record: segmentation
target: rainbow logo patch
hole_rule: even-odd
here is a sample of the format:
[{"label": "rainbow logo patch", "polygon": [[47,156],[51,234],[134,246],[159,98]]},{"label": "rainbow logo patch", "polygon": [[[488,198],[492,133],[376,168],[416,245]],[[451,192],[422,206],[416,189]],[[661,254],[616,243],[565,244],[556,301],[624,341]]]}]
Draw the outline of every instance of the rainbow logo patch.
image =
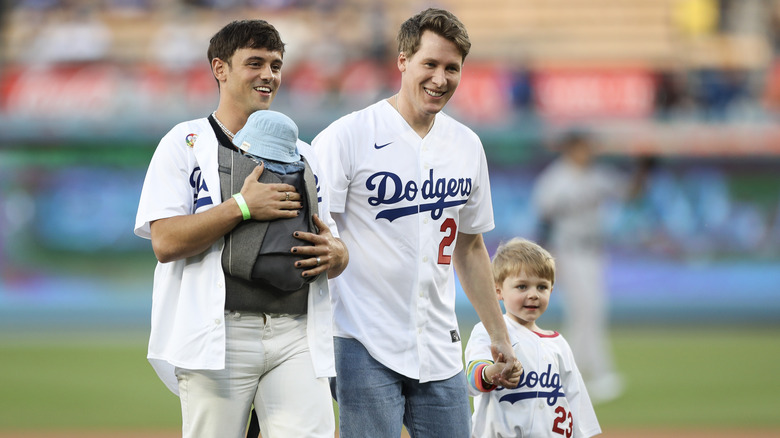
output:
[{"label": "rainbow logo patch", "polygon": [[191,148],[194,147],[194,144],[198,137],[197,134],[191,133],[192,134],[188,134],[186,138],[186,142],[187,146]]}]

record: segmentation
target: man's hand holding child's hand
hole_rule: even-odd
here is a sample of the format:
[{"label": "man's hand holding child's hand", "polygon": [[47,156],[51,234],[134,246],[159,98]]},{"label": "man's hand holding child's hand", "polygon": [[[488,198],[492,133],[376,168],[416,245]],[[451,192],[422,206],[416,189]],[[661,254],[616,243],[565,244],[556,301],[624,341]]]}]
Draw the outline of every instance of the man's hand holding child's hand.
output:
[{"label": "man's hand holding child's hand", "polygon": [[495,363],[484,368],[483,375],[483,379],[486,384],[501,386],[511,389],[516,388],[523,373],[523,368],[521,363],[517,360],[510,364],[506,362],[502,353],[499,353]]}]

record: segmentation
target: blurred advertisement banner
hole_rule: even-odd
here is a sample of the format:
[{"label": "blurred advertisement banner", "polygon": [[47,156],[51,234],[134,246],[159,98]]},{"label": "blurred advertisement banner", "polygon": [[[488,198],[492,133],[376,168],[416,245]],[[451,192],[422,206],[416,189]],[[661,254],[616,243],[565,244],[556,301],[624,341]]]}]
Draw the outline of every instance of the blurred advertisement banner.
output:
[{"label": "blurred advertisement banner", "polygon": [[655,81],[650,71],[636,70],[541,70],[534,75],[534,84],[536,104],[541,116],[552,121],[570,121],[574,119],[614,118],[647,118],[652,116],[654,109]]},{"label": "blurred advertisement banner", "polygon": [[510,91],[511,87],[509,73],[499,66],[489,64],[471,63],[462,71],[462,78],[458,88],[445,112],[451,112],[458,117],[462,117],[466,120],[484,125],[499,124],[506,122],[510,117],[513,110]]},{"label": "blurred advertisement banner", "polygon": [[[125,66],[113,63],[95,62],[40,66],[8,66],[3,69],[0,90],[0,111],[4,119],[25,123],[41,122],[55,126],[59,124],[77,126],[87,122],[103,121],[105,125],[99,126],[91,124],[82,127],[89,132],[99,133],[109,129],[120,129],[134,125],[139,121],[152,121],[160,118],[175,119],[194,114],[198,115],[208,113],[216,100],[216,86],[208,70],[199,68],[174,73],[151,65]],[[37,126],[44,129],[50,125]]]}]

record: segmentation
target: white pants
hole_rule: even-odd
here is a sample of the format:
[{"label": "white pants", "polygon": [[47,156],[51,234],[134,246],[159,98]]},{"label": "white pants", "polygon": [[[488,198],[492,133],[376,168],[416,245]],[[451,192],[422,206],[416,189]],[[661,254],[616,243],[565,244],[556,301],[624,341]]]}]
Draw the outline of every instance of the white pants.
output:
[{"label": "white pants", "polygon": [[291,317],[272,317],[267,315],[230,312],[226,314],[226,367],[222,370],[198,370],[176,369],[181,399],[183,438],[245,438],[250,408],[255,405],[263,438],[308,437],[333,437],[335,426],[333,406],[327,377],[316,379],[306,337],[306,315]]},{"label": "white pants", "polygon": [[556,250],[556,286],[559,286],[564,299],[565,323],[562,331],[573,351],[577,365],[586,382],[598,380],[613,375],[615,370],[612,353],[609,343],[608,329],[609,321],[609,306],[605,278],[606,260],[601,252],[564,248]]}]

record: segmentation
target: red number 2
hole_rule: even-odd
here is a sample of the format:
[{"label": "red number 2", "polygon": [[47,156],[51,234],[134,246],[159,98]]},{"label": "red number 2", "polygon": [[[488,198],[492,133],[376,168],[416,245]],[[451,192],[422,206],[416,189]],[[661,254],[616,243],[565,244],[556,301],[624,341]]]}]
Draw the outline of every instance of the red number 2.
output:
[{"label": "red number 2", "polygon": [[447,218],[442,224],[439,231],[447,233],[439,244],[438,263],[447,265],[451,263],[451,255],[445,255],[445,249],[453,243],[456,237],[457,224],[453,218]]},{"label": "red number 2", "polygon": [[[563,435],[567,438],[571,438],[573,431],[573,418],[571,413],[566,411],[564,407],[560,406],[555,409],[555,411],[558,415],[554,421],[552,431],[558,434]],[[565,422],[568,421],[568,427],[564,430],[560,425]]]}]

